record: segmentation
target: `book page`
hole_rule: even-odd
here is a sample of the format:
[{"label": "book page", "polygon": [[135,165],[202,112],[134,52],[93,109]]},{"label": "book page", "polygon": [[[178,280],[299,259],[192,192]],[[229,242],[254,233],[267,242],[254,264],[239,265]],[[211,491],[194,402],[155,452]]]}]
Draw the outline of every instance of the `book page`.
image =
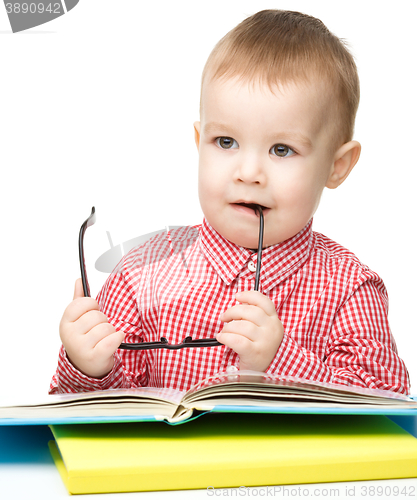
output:
[{"label": "book page", "polygon": [[185,405],[195,405],[204,401],[208,406],[218,404],[229,405],[238,404],[235,402],[257,405],[266,404],[283,405],[283,401],[288,406],[292,402],[302,402],[341,404],[394,405],[407,406],[417,408],[417,403],[407,396],[390,391],[357,387],[352,387],[329,383],[324,383],[291,377],[274,376],[259,372],[243,371],[232,373],[222,373],[202,381],[186,393],[183,400]]},{"label": "book page", "polygon": [[79,393],[48,395],[42,401],[29,399],[25,402],[21,401],[17,404],[6,403],[0,407],[0,418],[35,418],[59,416],[86,416],[97,415],[106,416],[129,415],[160,415],[172,417],[181,401],[184,391],[164,388],[143,387],[131,389],[112,389],[101,391],[95,391]]}]

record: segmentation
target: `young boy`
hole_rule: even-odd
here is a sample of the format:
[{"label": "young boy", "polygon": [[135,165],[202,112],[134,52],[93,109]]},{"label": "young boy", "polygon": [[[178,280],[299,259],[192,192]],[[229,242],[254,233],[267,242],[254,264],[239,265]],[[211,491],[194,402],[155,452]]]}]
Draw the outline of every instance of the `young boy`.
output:
[{"label": "young boy", "polygon": [[[312,229],[312,220],[324,187],[335,189],[346,179],[360,156],[360,144],[352,139],[355,116],[359,100],[359,85],[355,63],[344,45],[317,19],[296,12],[262,11],[242,22],[219,42],[208,59],[202,78],[201,121],[195,123],[195,136],[199,154],[199,197],[205,218],[201,226],[173,230],[130,252],[106,282],[97,300],[83,297],[80,279],[76,284],[74,299],[64,313],[59,330],[63,345],[50,392],[71,392],[124,387],[153,386],[186,389],[201,380],[229,366],[348,385],[368,387],[409,393],[407,368],[399,357],[387,321],[387,295],[381,279],[350,252]],[[163,336],[176,345],[189,335],[195,338],[217,337],[223,346],[174,350],[117,350],[120,342],[158,341]],[[254,290],[259,221],[254,205],[262,206],[265,223],[264,248],[259,292]]]}]

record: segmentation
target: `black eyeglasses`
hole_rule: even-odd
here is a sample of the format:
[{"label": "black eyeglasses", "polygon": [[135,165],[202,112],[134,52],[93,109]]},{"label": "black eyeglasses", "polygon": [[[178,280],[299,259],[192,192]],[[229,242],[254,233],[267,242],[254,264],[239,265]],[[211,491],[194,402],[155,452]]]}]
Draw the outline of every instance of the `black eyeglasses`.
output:
[{"label": "black eyeglasses", "polygon": [[[200,339],[193,339],[189,335],[179,344],[170,344],[166,338],[161,337],[159,342],[122,343],[119,346],[120,349],[134,350],[165,349],[175,350],[183,348],[221,346],[223,345],[214,338]],[[84,236],[87,228],[93,225],[96,221],[95,207],[92,207],[90,216],[85,220],[80,229],[79,238],[79,256],[81,273],[83,289],[85,297],[90,297],[90,289],[87,277],[84,253]],[[264,228],[264,220],[262,208],[258,205],[254,205],[254,208],[258,213],[260,219],[256,269],[254,290],[258,292],[259,286]]]}]

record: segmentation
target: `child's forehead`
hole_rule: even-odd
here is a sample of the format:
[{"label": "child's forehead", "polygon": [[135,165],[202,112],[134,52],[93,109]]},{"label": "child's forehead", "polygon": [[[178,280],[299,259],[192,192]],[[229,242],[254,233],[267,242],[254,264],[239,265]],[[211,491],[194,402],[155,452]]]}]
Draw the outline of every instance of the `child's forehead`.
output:
[{"label": "child's forehead", "polygon": [[[202,85],[201,102],[201,117],[202,119],[205,111],[211,111],[213,107],[218,109],[218,105],[223,104],[222,111],[227,104],[223,102],[226,98],[231,99],[235,102],[241,102],[242,106],[251,104],[251,102],[255,102],[261,97],[266,97],[269,102],[274,103],[274,101],[281,102],[288,97],[302,102],[304,106],[315,110],[315,112],[320,114],[332,104],[332,94],[330,86],[327,82],[317,79],[313,79],[309,82],[301,81],[282,82],[278,80],[273,85],[259,80],[247,80],[237,77],[232,78],[221,78],[208,80]],[[254,112],[258,111],[255,107]]]}]

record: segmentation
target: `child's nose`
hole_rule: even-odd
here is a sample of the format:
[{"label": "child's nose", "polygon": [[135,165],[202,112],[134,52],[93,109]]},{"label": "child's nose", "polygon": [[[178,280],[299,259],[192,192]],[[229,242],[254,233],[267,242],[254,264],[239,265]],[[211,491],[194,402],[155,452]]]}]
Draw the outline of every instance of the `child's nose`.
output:
[{"label": "child's nose", "polygon": [[264,170],[261,159],[255,155],[249,155],[246,157],[242,158],[238,166],[236,173],[236,180],[241,182],[248,183],[263,184],[266,178]]}]

